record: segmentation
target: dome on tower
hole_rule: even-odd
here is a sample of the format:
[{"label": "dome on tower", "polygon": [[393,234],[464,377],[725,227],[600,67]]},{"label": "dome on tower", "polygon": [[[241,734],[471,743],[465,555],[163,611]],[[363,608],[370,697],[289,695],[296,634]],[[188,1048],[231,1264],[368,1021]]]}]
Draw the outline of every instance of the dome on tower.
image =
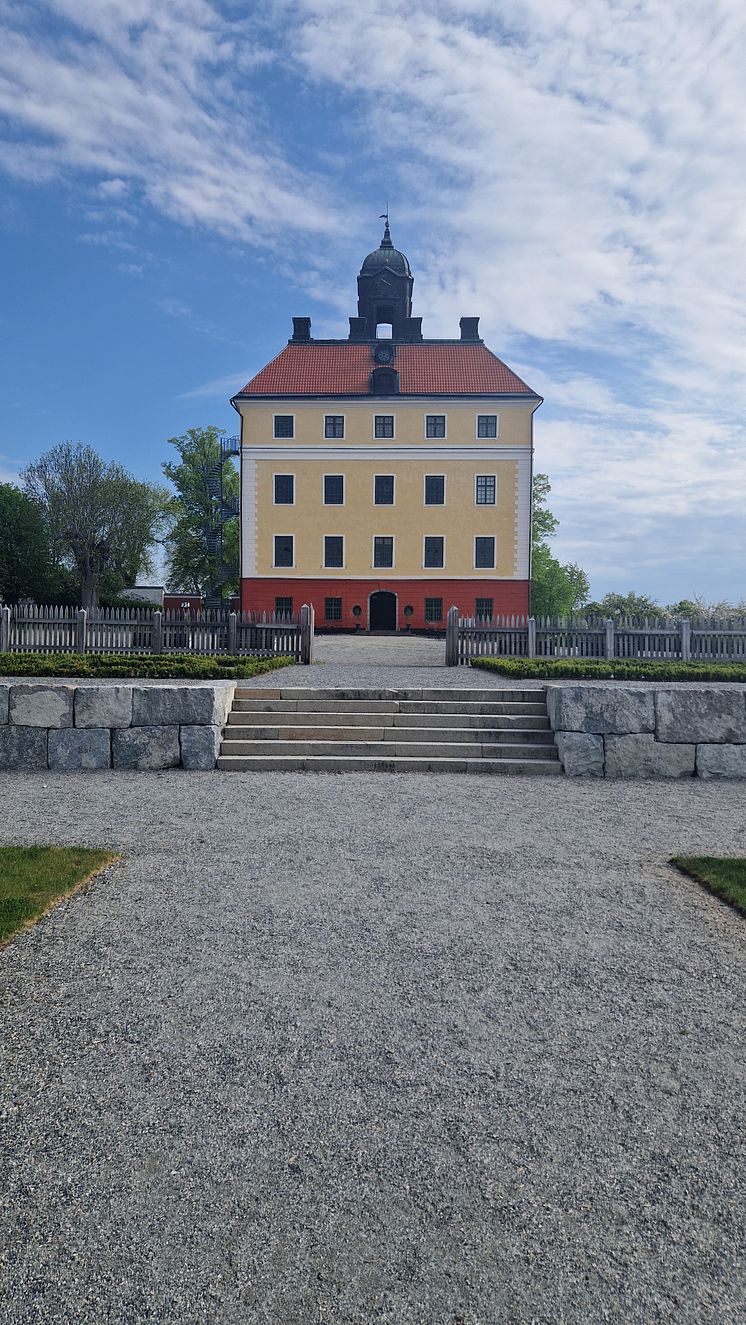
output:
[{"label": "dome on tower", "polygon": [[394,248],[391,238],[388,220],[386,220],[385,230],[380,246],[365,257],[361,269],[361,274],[368,274],[384,268],[411,278],[411,271],[408,260],[404,254]]}]

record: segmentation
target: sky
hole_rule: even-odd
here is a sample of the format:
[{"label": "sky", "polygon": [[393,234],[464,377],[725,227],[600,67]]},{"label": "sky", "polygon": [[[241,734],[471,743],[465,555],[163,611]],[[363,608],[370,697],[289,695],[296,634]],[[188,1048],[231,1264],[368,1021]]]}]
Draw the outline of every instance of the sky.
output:
[{"label": "sky", "polygon": [[593,596],[634,589],[666,603],[697,594],[709,601],[746,599],[746,7],[738,0],[375,0],[262,0],[0,0],[0,481],[14,481],[24,465],[61,440],[83,441],[143,478],[157,480],[172,436],[209,423],[237,432],[229,397],[286,343],[293,315],[310,315],[316,336],[346,336],[361,260],[380,240],[379,213],[390,207],[394,243],[408,255],[415,277],[414,303],[426,336],[457,337],[459,316],[479,314],[486,343],[546,399],[535,419],[536,468],[551,477],[551,506],[560,521],[555,554],[587,569]]}]

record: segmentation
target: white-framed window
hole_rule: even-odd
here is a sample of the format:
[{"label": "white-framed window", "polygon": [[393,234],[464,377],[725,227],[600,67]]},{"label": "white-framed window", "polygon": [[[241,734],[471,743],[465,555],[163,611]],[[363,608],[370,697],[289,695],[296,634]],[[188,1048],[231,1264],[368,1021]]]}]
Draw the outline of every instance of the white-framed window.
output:
[{"label": "white-framed window", "polygon": [[275,534],[273,542],[273,568],[293,568],[294,564],[294,536],[291,534]]},{"label": "white-framed window", "polygon": [[324,438],[343,439],[345,435],[345,415],[326,415],[324,423]]},{"label": "white-framed window", "polygon": [[426,414],[425,419],[425,437],[430,438],[441,439],[446,437],[446,414]]},{"label": "white-framed window", "polygon": [[295,416],[292,414],[275,414],[273,417],[273,436],[277,439],[292,439],[295,435]]},{"label": "white-framed window", "polygon": [[344,475],[338,474],[323,475],[323,501],[324,505],[345,505],[345,479]]},{"label": "white-framed window", "polygon": [[340,535],[325,535],[323,542],[323,566],[327,569],[340,569],[344,567],[344,536]]},{"label": "white-framed window", "polygon": [[373,541],[373,568],[393,568],[395,563],[394,559],[395,547],[395,541],[394,536],[374,536]]},{"label": "white-framed window", "polygon": [[395,505],[395,475],[374,475],[374,487],[373,500],[375,505]]},{"label": "white-framed window", "polygon": [[489,474],[475,476],[475,505],[495,505],[496,501],[496,474]]},{"label": "white-framed window", "polygon": [[445,537],[438,535],[425,535],[423,541],[423,569],[443,568],[445,564]]},{"label": "white-framed window", "polygon": [[381,439],[393,439],[395,435],[395,420],[393,414],[374,415],[374,437]]},{"label": "white-framed window", "polygon": [[424,618],[426,622],[440,622],[443,617],[443,599],[439,597],[426,597],[424,601]]},{"label": "white-framed window", "polygon": [[498,416],[495,414],[478,414],[476,421],[476,437],[482,439],[495,439],[498,435]]},{"label": "white-framed window", "polygon": [[289,505],[291,506],[295,504],[295,474],[276,474],[273,475],[273,505]]},{"label": "white-framed window", "polygon": [[424,475],[424,506],[441,506],[445,505],[446,475],[438,474],[440,475]]},{"label": "white-framed window", "polygon": [[494,569],[495,565],[495,537],[477,535],[474,539],[474,565],[475,569]]}]

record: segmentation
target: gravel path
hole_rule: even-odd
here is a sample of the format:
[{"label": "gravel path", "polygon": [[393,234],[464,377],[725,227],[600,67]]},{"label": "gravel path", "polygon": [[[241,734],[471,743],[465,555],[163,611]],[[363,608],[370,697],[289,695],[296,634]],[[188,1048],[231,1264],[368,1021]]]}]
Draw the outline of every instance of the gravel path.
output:
[{"label": "gravel path", "polygon": [[112,844],[126,859],[1,954],[5,1167],[0,1199],[1,1325],[456,1325],[741,1324],[746,1314],[744,1138],[745,922],[664,864],[673,850],[746,852],[742,787],[735,783],[615,783],[543,780],[177,773],[0,775],[3,840]]}]

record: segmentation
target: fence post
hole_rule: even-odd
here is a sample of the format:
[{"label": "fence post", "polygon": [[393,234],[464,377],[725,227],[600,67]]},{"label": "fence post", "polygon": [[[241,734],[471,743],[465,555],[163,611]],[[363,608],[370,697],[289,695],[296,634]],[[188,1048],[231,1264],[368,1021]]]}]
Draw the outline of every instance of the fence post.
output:
[{"label": "fence post", "polygon": [[447,613],[446,624],[446,657],[445,662],[448,667],[458,665],[458,640],[459,610],[457,606],[453,606]]},{"label": "fence post", "polygon": [[609,618],[605,620],[605,657],[613,659],[615,655],[615,627],[614,620]]},{"label": "fence post", "polygon": [[151,639],[151,652],[155,654],[159,654],[163,652],[163,615],[161,610],[155,610],[153,613]]},{"label": "fence post", "polygon": [[300,663],[307,665],[313,661],[314,627],[314,606],[305,604],[301,606],[300,619]]},{"label": "fence post", "polygon": [[87,640],[87,611],[81,608],[76,614],[75,641],[75,652],[79,654],[85,653]]},{"label": "fence post", "polygon": [[536,621],[534,617],[529,617],[527,623],[527,657],[533,660],[536,656]]},{"label": "fence post", "polygon": [[681,660],[688,662],[691,658],[691,620],[683,617],[680,623],[681,639],[680,645],[681,651]]},{"label": "fence post", "polygon": [[237,651],[237,614],[230,611],[228,619],[228,654],[235,655]]},{"label": "fence post", "polygon": [[0,617],[0,653],[5,653],[10,651],[10,639],[11,609],[8,607],[3,607]]}]

